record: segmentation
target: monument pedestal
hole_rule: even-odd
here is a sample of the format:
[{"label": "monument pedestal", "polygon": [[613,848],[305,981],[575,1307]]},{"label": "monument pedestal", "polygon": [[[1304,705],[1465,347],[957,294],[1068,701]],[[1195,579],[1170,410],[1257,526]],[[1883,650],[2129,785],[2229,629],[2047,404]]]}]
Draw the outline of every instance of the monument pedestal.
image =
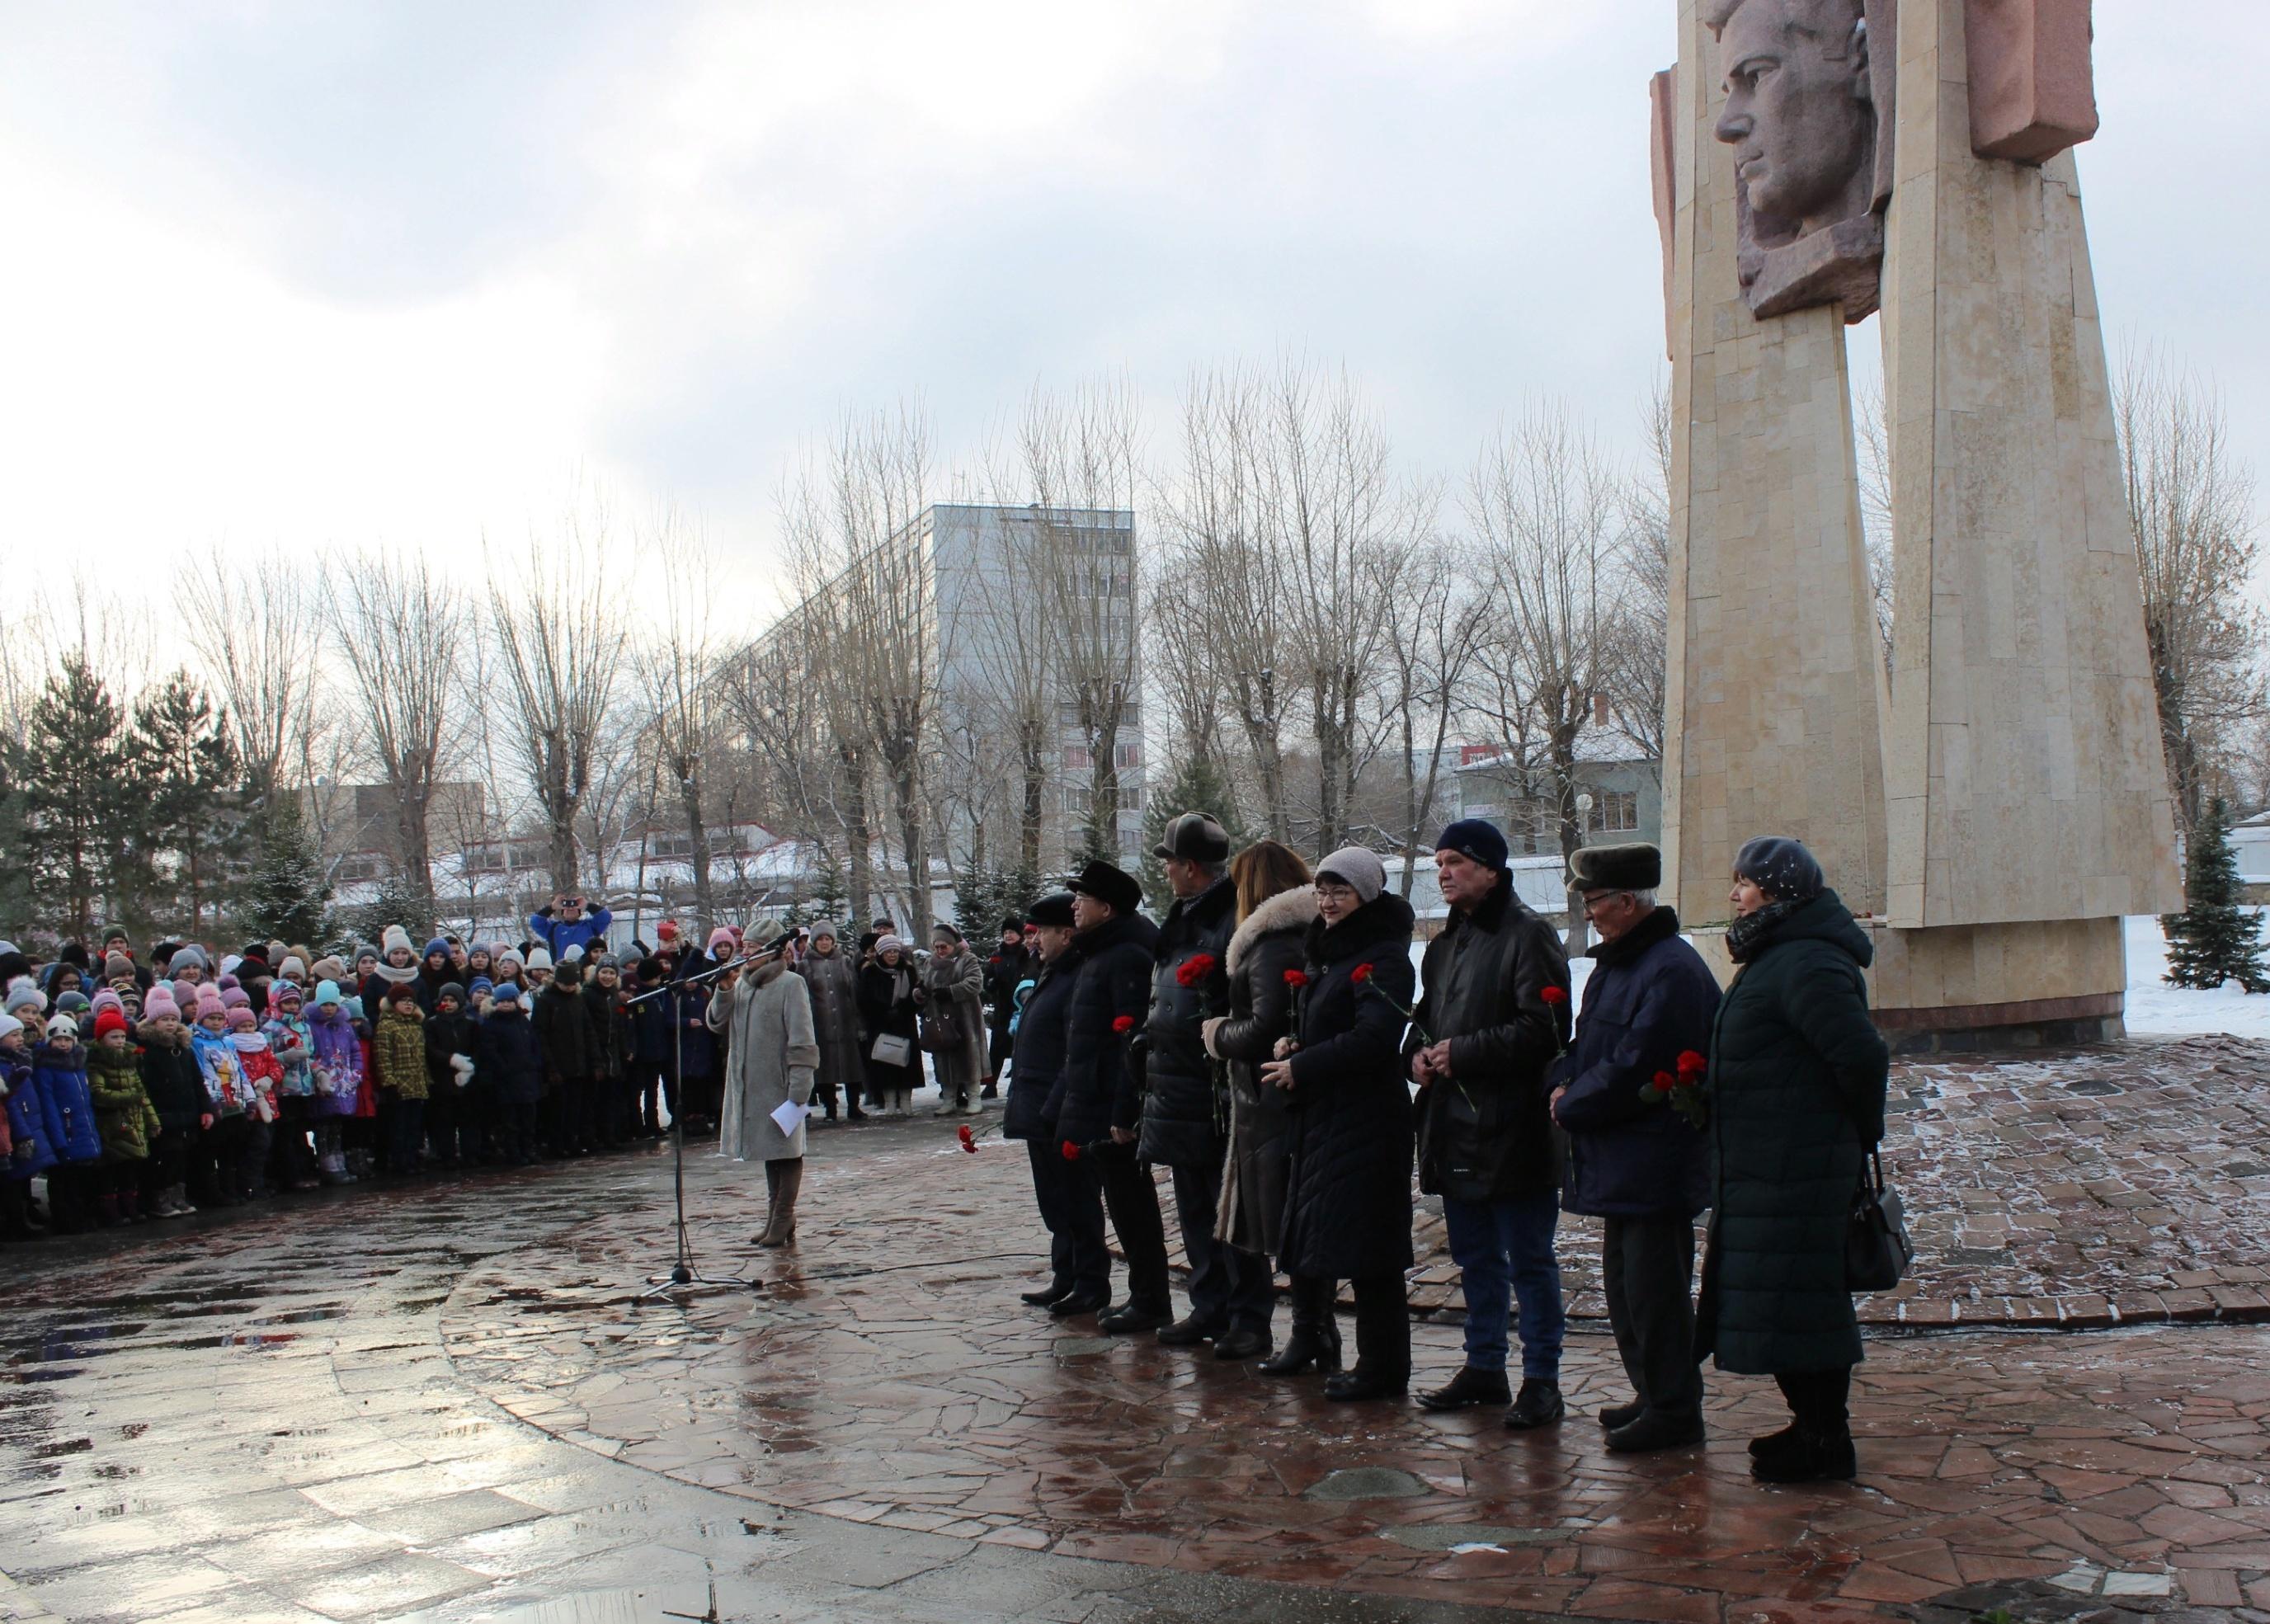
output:
[{"label": "monument pedestal", "polygon": [[[1872,1013],[1895,1053],[1962,1052],[2103,1043],[2122,1038],[2126,971],[2122,920],[2109,918],[1910,929],[1877,918],[1861,919],[1876,953],[1867,974]],[[1693,931],[1695,944],[1724,985],[1736,970],[1726,953],[1723,926]]]}]

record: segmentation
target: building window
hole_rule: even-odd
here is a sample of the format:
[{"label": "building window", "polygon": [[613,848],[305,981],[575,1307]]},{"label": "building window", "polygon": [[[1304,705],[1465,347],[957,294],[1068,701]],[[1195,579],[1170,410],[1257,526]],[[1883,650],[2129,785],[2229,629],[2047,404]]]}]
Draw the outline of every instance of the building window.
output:
[{"label": "building window", "polygon": [[1633,833],[1639,829],[1638,797],[1636,791],[1594,791],[1594,803],[1591,812],[1591,829],[1597,833]]},{"label": "building window", "polygon": [[1123,828],[1118,831],[1119,840],[1119,849],[1123,856],[1139,857],[1143,854],[1143,836],[1139,828]]},{"label": "building window", "polygon": [[1094,757],[1092,750],[1087,745],[1067,745],[1064,752],[1064,766],[1068,770],[1088,771],[1094,768]]},{"label": "building window", "polygon": [[1125,771],[1139,768],[1141,764],[1141,747],[1139,742],[1117,744],[1115,753],[1115,762],[1117,770]]},{"label": "building window", "polygon": [[1121,811],[1141,812],[1144,807],[1144,791],[1139,786],[1122,787],[1118,790],[1118,805]]},{"label": "building window", "polygon": [[335,883],[348,884],[375,881],[383,877],[387,871],[387,864],[382,856],[375,854],[359,853],[346,856],[341,859],[333,877]]}]

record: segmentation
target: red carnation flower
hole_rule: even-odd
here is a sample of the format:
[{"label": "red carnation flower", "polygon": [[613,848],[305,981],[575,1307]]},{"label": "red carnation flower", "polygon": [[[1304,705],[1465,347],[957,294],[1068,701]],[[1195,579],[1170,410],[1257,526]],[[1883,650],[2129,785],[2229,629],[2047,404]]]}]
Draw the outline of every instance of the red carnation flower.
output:
[{"label": "red carnation flower", "polygon": [[1124,1035],[1131,1032],[1137,1024],[1135,1018],[1131,1015],[1122,1015],[1114,1020],[1112,1028],[1115,1034]]},{"label": "red carnation flower", "polygon": [[1291,968],[1284,971],[1283,981],[1287,987],[1297,990],[1307,987],[1309,979],[1305,971],[1299,968]]},{"label": "red carnation flower", "polygon": [[1682,1051],[1677,1058],[1676,1065],[1680,1079],[1691,1081],[1702,1076],[1707,1071],[1707,1058],[1702,1054],[1692,1049]]},{"label": "red carnation flower", "polygon": [[1176,970],[1176,979],[1181,987],[1189,988],[1198,986],[1213,975],[1219,963],[1214,955],[1201,953],[1185,960]]},{"label": "red carnation flower", "polygon": [[1375,968],[1371,963],[1359,964],[1351,973],[1351,980],[1354,983],[1360,984],[1369,981],[1373,975]]},{"label": "red carnation flower", "polygon": [[970,1126],[967,1124],[958,1126],[958,1137],[961,1149],[969,1153],[976,1153],[977,1149],[974,1134]]},{"label": "red carnation flower", "polygon": [[1060,1149],[1063,1159],[1068,1161],[1076,1161],[1079,1159],[1080,1152],[1079,1146],[1072,1141],[1066,1140],[1062,1142]]},{"label": "red carnation flower", "polygon": [[1548,985],[1541,990],[1540,997],[1547,1005],[1557,1007],[1567,1003],[1569,999],[1569,993],[1567,990],[1557,985]]},{"label": "red carnation flower", "polygon": [[1655,1074],[1652,1086],[1657,1093],[1667,1094],[1672,1092],[1676,1085],[1676,1079],[1669,1072],[1659,1072]]}]

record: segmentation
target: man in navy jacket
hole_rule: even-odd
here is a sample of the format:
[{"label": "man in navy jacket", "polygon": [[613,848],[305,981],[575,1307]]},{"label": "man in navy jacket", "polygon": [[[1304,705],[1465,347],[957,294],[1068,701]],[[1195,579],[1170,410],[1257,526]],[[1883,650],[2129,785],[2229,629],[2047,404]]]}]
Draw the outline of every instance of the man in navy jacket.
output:
[{"label": "man in navy jacket", "polygon": [[1662,856],[1654,846],[1637,844],[1580,849],[1571,860],[1571,882],[1599,939],[1570,1048],[1552,1072],[1551,1109],[1569,1138],[1562,1209],[1604,1218],[1603,1279],[1610,1321],[1636,1401],[1600,1411],[1610,1450],[1639,1452],[1697,1444],[1703,1437],[1701,1375],[1695,1355],[1691,1288],[1695,1217],[1707,1202],[1707,1141],[1657,1085],[1659,1079],[1681,1080],[1680,1056],[1706,1056],[1720,989],[1697,952],[1681,938],[1676,913],[1658,902]]},{"label": "man in navy jacket", "polygon": [[589,954],[596,951],[590,945],[596,940],[604,943],[612,916],[604,906],[586,910],[586,899],[579,894],[554,894],[549,904],[529,917],[528,923],[531,937],[545,945],[556,962],[563,959],[570,947],[581,947]]}]

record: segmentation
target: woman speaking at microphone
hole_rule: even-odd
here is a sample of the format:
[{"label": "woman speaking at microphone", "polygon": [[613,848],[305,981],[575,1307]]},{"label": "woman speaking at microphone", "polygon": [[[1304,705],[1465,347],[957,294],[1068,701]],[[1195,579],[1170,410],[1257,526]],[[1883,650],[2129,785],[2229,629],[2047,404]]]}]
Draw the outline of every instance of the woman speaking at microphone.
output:
[{"label": "woman speaking at microphone", "polygon": [[793,1242],[805,1150],[805,1111],[814,1088],[820,1054],[806,983],[787,971],[784,937],[768,946],[746,969],[728,969],[718,980],[705,1017],[712,1031],[728,1034],[719,1153],[765,1162],[768,1198],[767,1223],[755,1243],[773,1248]]}]

